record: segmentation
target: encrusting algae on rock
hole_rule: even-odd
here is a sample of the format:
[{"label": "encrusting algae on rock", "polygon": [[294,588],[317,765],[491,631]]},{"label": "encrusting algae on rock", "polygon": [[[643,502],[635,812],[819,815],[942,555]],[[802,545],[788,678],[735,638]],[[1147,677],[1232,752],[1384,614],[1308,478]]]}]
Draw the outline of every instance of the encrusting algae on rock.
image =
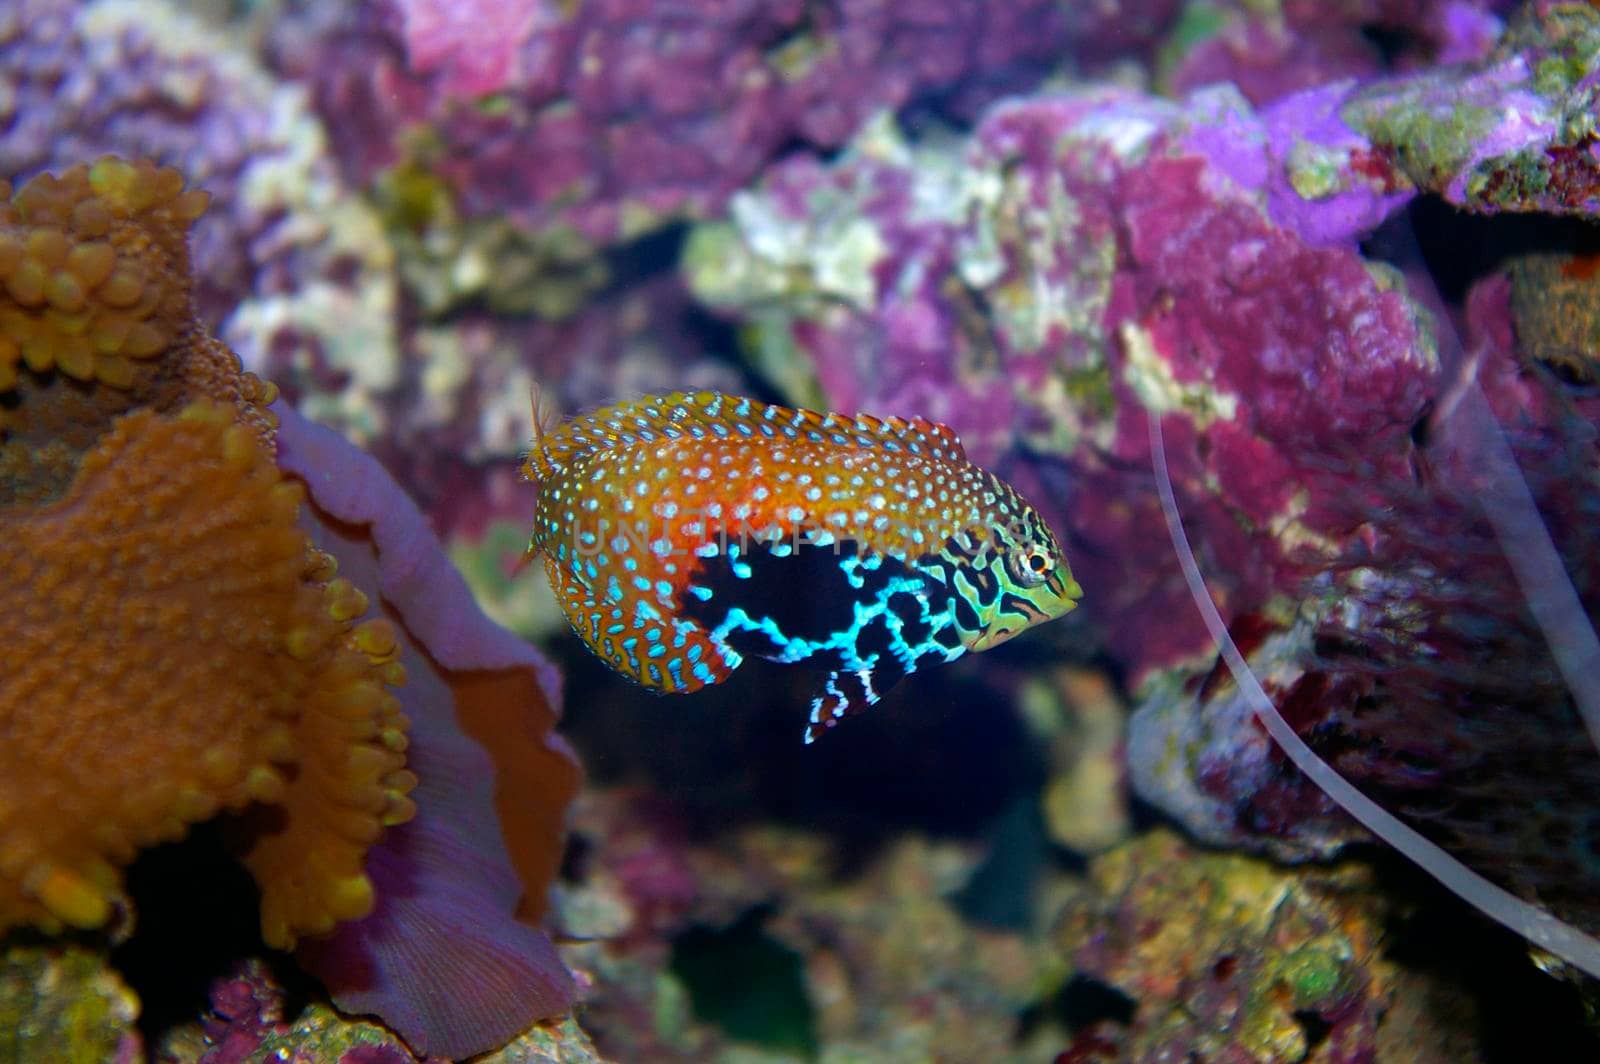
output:
[{"label": "encrusting algae on rock", "polygon": [[263,937],[278,948],[367,913],[374,901],[363,858],[385,827],[410,818],[413,775],[405,769],[406,721],[390,688],[405,679],[395,659],[397,632],[386,619],[361,621],[369,603],[299,526],[304,487],[285,478],[273,459],[273,386],[241,371],[236,358],[194,323],[189,293],[188,229],[207,201],[173,170],[109,159],[0,191],[0,536],[7,544],[0,582],[0,643],[9,648],[0,701],[0,928],[103,926],[122,902],[120,867],[144,847],[182,837],[193,823],[256,803],[243,823],[242,858],[261,887]]}]

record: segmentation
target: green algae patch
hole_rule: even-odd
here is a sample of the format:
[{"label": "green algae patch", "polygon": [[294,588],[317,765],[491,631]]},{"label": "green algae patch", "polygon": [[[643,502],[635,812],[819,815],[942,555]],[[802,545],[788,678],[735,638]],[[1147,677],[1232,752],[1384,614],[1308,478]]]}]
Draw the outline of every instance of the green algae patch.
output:
[{"label": "green algae patch", "polygon": [[1345,966],[1326,949],[1308,946],[1291,953],[1284,961],[1282,970],[1296,1008],[1312,1009],[1322,1004],[1339,989]]},{"label": "green algae patch", "polygon": [[1475,79],[1465,84],[1447,84],[1447,73],[1431,73],[1404,81],[1387,83],[1355,95],[1340,113],[1345,122],[1390,154],[1396,165],[1421,187],[1440,188],[1468,166],[1503,120],[1503,79],[1490,77]]},{"label": "green algae patch", "polygon": [[99,1064],[103,1061],[135,1058],[138,1037],[134,1027],[139,1013],[139,1001],[98,953],[72,946],[13,946],[0,957],[0,1061],[52,1060],[70,1064]]},{"label": "green algae patch", "polygon": [[1186,5],[1157,51],[1155,65],[1155,84],[1161,92],[1170,95],[1171,74],[1194,48],[1222,33],[1232,21],[1229,13],[1204,0],[1198,0]]}]

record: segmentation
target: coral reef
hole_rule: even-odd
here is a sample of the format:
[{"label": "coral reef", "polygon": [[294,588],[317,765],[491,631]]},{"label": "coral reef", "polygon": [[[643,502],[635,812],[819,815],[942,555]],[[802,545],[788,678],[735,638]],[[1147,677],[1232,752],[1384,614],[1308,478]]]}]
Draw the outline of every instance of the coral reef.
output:
[{"label": "coral reef", "polygon": [[1593,73],[1600,60],[1600,14],[1588,5],[1545,0],[1523,3],[1494,49],[1481,62],[1424,70],[1410,76],[1383,80],[1354,92],[1342,112],[1351,125],[1369,138],[1374,149],[1420,188],[1438,193],[1457,206],[1481,212],[1523,211],[1592,216],[1600,207],[1600,138],[1594,121],[1600,85]]},{"label": "coral reef", "polygon": [[[164,1064],[264,1064],[279,1061],[302,1064],[413,1064],[420,1059],[433,1064],[446,1058],[414,1056],[405,1044],[374,1023],[344,1018],[322,1004],[312,1003],[291,1019],[285,1015],[285,992],[264,964],[248,961],[232,975],[212,982],[210,993],[211,1011],[201,1022],[170,1033],[161,1046],[157,1058]],[[536,1026],[505,1046],[473,1059],[482,1064],[597,1064],[600,1060],[575,1022],[569,1017],[558,1024]]]},{"label": "coral reef", "polygon": [[[521,524],[523,540],[534,509],[514,466],[527,445],[530,399],[536,388],[546,420],[603,404],[617,395],[683,387],[748,390],[739,369],[706,354],[692,325],[690,302],[680,286],[669,278],[641,285],[610,298],[596,300],[579,316],[560,322],[508,318],[479,311],[461,312],[439,322],[421,322],[406,338],[407,355],[419,373],[405,400],[391,406],[397,415],[385,437],[370,448],[426,508],[447,540],[474,542],[497,520]],[[496,594],[517,594],[525,589],[507,585],[502,573]]]},{"label": "coral reef", "polygon": [[[595,981],[583,1016],[601,1051],[619,1059],[726,1061],[815,1059],[834,1064],[860,1060],[1158,1061],[1197,1047],[1216,1060],[1346,1062],[1372,1060],[1382,1046],[1405,1059],[1482,1059],[1471,1025],[1461,1026],[1449,981],[1405,971],[1385,951],[1396,906],[1362,866],[1286,870],[1256,858],[1198,851],[1164,828],[1140,833],[1091,860],[1083,874],[1046,873],[1020,925],[985,926],[971,917],[972,896],[1000,850],[906,834],[861,861],[828,835],[763,825],[706,835],[690,829],[663,798],[636,791],[601,791],[581,798],[574,831],[593,848],[559,896],[563,919],[591,941],[565,947],[570,961]],[[1444,1039],[1458,1054],[1429,1058],[1416,1050]]]},{"label": "coral reef", "polygon": [[[373,185],[371,199],[354,194],[341,174],[321,115],[310,105],[307,86],[277,77],[247,47],[255,39],[240,27],[218,28],[193,10],[166,2],[30,0],[0,12],[0,114],[0,173],[23,177],[111,153],[173,165],[212,194],[212,205],[192,230],[197,314],[257,373],[276,382],[298,409],[373,449],[432,510],[447,514],[483,495],[484,467],[514,457],[524,442],[530,382],[538,380],[567,411],[615,397],[618,388],[658,390],[690,384],[738,389],[738,375],[703,358],[699,339],[684,337],[685,297],[667,284],[626,292],[597,306],[581,305],[604,272],[591,248],[570,257],[543,235],[487,216],[464,217],[441,180],[415,168],[398,168]],[[544,323],[519,316],[530,307],[549,316],[581,310],[568,324]]]},{"label": "coral reef", "polygon": [[1047,673],[1018,693],[1020,708],[1034,731],[1050,750],[1051,774],[1040,800],[1049,836],[1056,843],[1078,853],[1095,855],[1123,841],[1132,833],[1132,817],[1126,783],[1125,752],[1126,711],[1104,674],[1076,667],[1063,667]]},{"label": "coral reef", "polygon": [[[0,195],[0,633],[11,652],[0,685],[0,1053],[138,1060],[137,1014],[151,978],[123,958],[164,930],[144,877],[186,832],[231,846],[260,885],[259,942],[206,969],[212,1007],[145,996],[151,1054],[168,1061],[598,1060],[1135,1060],[1592,1059],[1593,1043],[1544,1051],[1548,1016],[1575,1042],[1579,1003],[1452,902],[1391,864],[1326,866],[1365,835],[1272,745],[1196,618],[1156,501],[1147,415],[1159,415],[1180,510],[1229,629],[1291,726],[1346,778],[1475,869],[1575,926],[1596,930],[1596,754],[1479,497],[1485,480],[1449,441],[1467,378],[1483,387],[1584,605],[1600,602],[1594,555],[1597,299],[1600,13],[1565,0],[1123,0],[1101,3],[725,2],[17,0],[0,6],[0,173],[28,184]],[[804,759],[765,707],[807,698],[806,684],[749,675],[668,711],[569,663],[583,747],[606,775],[563,832],[580,773],[556,726],[564,684],[548,660],[479,611],[563,649],[543,580],[516,576],[535,500],[514,472],[534,393],[543,419],[680,388],[948,422],[973,456],[1045,510],[1087,593],[1073,620],[889,706],[844,748]],[[1205,844],[1253,854],[1201,852],[1155,826],[1132,793]]]},{"label": "coral reef", "polygon": [[348,1008],[378,1013],[416,1046],[462,1056],[491,1049],[570,1003],[574,985],[536,922],[561,851],[563,812],[579,779],[572,753],[552,735],[560,682],[543,658],[482,616],[415,508],[384,472],[335,434],[265,408],[275,394],[193,321],[185,233],[206,202],[173,171],[109,159],[24,185],[0,211],[0,312],[7,399],[0,431],[0,525],[13,545],[1,633],[18,656],[0,689],[0,717],[10,738],[0,813],[0,924],[102,926],[121,904],[117,868],[143,847],[182,836],[189,825],[234,810],[240,856],[261,886],[261,931],[269,946],[300,945],[301,958]]},{"label": "coral reef", "polygon": [[1532,252],[1518,257],[1508,265],[1511,307],[1518,346],[1524,357],[1545,363],[1566,379],[1581,383],[1594,382],[1600,370],[1600,275],[1597,271],[1600,261],[1593,252],[1551,251]]},{"label": "coral reef", "polygon": [[415,1058],[396,1037],[373,1023],[344,1020],[327,1007],[313,1002],[289,1023],[284,1014],[284,992],[265,965],[258,961],[244,962],[233,975],[215,980],[210,987],[210,1012],[197,1024],[169,1033],[160,1048],[159,1058],[165,1064],[244,1064],[256,1061],[326,1061],[339,1064],[410,1064]]},{"label": "coral reef", "polygon": [[[1175,670],[1152,678],[1130,721],[1127,754],[1130,777],[1136,793],[1177,820],[1198,839],[1217,846],[1259,848],[1284,861],[1331,856],[1348,843],[1365,837],[1364,832],[1318,789],[1287,765],[1268,736],[1256,725],[1249,702],[1219,664],[1198,683],[1191,671]],[[1316,608],[1328,609],[1330,596],[1306,604],[1304,614],[1281,628],[1259,618],[1236,626],[1233,635],[1268,695],[1292,720],[1303,705],[1289,700],[1296,693],[1315,704],[1320,690],[1314,680],[1299,687],[1314,669],[1312,649],[1320,618]]]},{"label": "coral reef", "polygon": [[1492,47],[1503,28],[1498,13],[1513,5],[1502,0],[1430,0],[1418,3],[1387,0],[1338,0],[1326,3],[1255,4],[1241,0],[1191,0],[1169,28],[1155,64],[1156,81],[1162,91],[1177,96],[1214,82],[1232,83],[1254,104],[1260,105],[1303,90],[1349,79],[1370,79],[1395,66],[1409,66],[1428,61],[1443,64],[1479,59]]},{"label": "coral reef", "polygon": [[[619,1059],[688,1060],[790,1059],[813,1050],[821,1060],[1010,1060],[1017,1014],[1043,996],[1061,973],[1043,936],[974,926],[961,916],[955,899],[972,878],[982,855],[971,846],[907,837],[852,874],[840,875],[846,855],[825,835],[759,826],[711,839],[695,840],[669,804],[653,796],[612,792],[582,798],[573,830],[596,845],[580,882],[562,891],[562,919],[577,933],[601,940],[565,950],[570,962],[594,980],[583,1019],[602,1051]],[[766,958],[723,980],[717,970]],[[1041,1048],[1024,1059],[1049,1059]]]},{"label": "coral reef", "polygon": [[348,1011],[377,1014],[419,1051],[462,1057],[496,1048],[535,1021],[564,1012],[576,989],[545,935],[537,927],[562,851],[565,808],[578,788],[579,772],[571,750],[553,733],[561,684],[551,665],[530,646],[486,619],[419,512],[377,463],[329,430],[282,409],[279,464],[308,484],[314,541],[339,559],[345,572],[376,592],[379,605],[398,631],[397,657],[409,675],[401,704],[410,722],[409,766],[417,775],[415,819],[383,836],[370,853],[368,870],[377,888],[373,914],[299,946],[297,957]]},{"label": "coral reef", "polygon": [[870,129],[831,167],[803,158],[774,168],[757,191],[736,198],[729,223],[701,227],[688,248],[685,267],[696,294],[727,311],[748,315],[759,359],[811,366],[830,408],[918,409],[953,425],[977,461],[994,463],[1032,497],[1037,483],[1053,527],[1064,528],[1092,612],[1109,621],[1110,648],[1139,674],[1208,647],[1171,562],[1148,476],[1145,408],[1166,417],[1181,497],[1204,556],[1226,560],[1229,602],[1257,610],[1309,573],[1306,552],[1322,556],[1355,526],[1330,503],[1377,476],[1406,474],[1407,432],[1423,408],[1435,369],[1431,346],[1394,276],[1363,261],[1349,242],[1404,200],[1404,193],[1353,168],[1308,189],[1300,178],[1308,149],[1350,161],[1355,143],[1324,95],[1303,93],[1257,116],[1231,89],[1208,90],[1179,105],[1119,90],[1093,88],[1002,105],[991,112],[966,143],[909,145],[887,123]]},{"label": "coral reef", "polygon": [[[1594,817],[1587,797],[1600,777],[1600,760],[1479,501],[1478,472],[1452,452],[1435,447],[1422,452],[1428,474],[1414,488],[1393,494],[1305,602],[1296,624],[1261,641],[1253,664],[1282,710],[1341,773],[1474,867],[1584,928],[1600,926],[1594,902]],[[1267,846],[1284,857],[1324,854],[1349,838],[1349,824],[1331,812],[1327,799],[1286,767],[1258,732],[1232,683],[1221,679],[1185,693],[1163,685],[1138,708],[1131,725],[1130,756],[1140,791],[1214,843]],[[1540,507],[1582,601],[1600,600],[1584,527],[1569,518],[1600,507],[1592,477],[1594,398],[1563,395],[1519,362],[1510,348],[1503,282],[1476,291],[1473,309],[1485,316],[1498,293],[1501,317],[1478,319],[1500,333],[1501,346],[1485,336],[1478,372],[1516,449],[1519,464]]]},{"label": "coral reef", "polygon": [[367,599],[310,546],[296,523],[303,491],[283,480],[270,453],[270,387],[238,372],[236,358],[190,324],[186,230],[206,202],[172,171],[105,160],[29,183],[10,197],[0,221],[5,249],[3,322],[9,403],[1,429],[7,504],[0,516],[9,543],[4,640],[18,652],[0,695],[7,734],[0,925],[98,926],[110,919],[119,894],[116,868],[143,846],[181,836],[188,825],[253,801],[276,807],[277,821],[246,844],[244,858],[262,885],[262,933],[277,946],[367,912],[373,901],[361,860],[382,827],[410,817],[403,718],[389,687],[404,679],[392,661],[394,631],[383,621],[361,622]]},{"label": "coral reef", "polygon": [[1055,63],[1067,41],[1067,21],[1059,5],[1030,1],[1000,8],[967,2],[919,11],[881,2],[820,7],[798,3],[558,4],[537,0],[475,7],[470,18],[435,0],[382,0],[280,27],[277,57],[283,70],[315,82],[318,107],[330,124],[350,132],[335,146],[348,174],[363,183],[397,164],[424,167],[443,181],[464,216],[507,216],[570,262],[574,251],[632,239],[674,218],[707,216],[781,151],[796,143],[824,149],[842,144],[871,113],[927,100],[957,114],[1035,79]]},{"label": "coral reef", "polygon": [[1096,860],[1091,871],[1094,892],[1067,908],[1054,934],[1080,974],[1125,994],[1138,1007],[1127,1026],[1099,1023],[1077,1034],[1071,1050],[1086,1060],[1160,1061],[1188,1055],[1251,1064],[1290,1060],[1330,1064],[1374,1059],[1378,1033],[1394,995],[1393,967],[1380,956],[1382,908],[1351,871],[1296,874],[1241,856],[1195,852],[1169,832],[1158,829]]},{"label": "coral reef", "polygon": [[24,177],[112,154],[173,166],[212,196],[213,206],[193,227],[196,312],[253,370],[275,380],[316,414],[364,440],[379,435],[388,423],[383,397],[398,384],[401,370],[394,257],[377,212],[348,192],[329,153],[327,136],[302,87],[275,80],[240,44],[239,35],[222,32],[168,2],[22,0],[0,9],[0,84],[0,175]]},{"label": "coral reef", "polygon": [[42,1046],[53,1059],[130,1064],[143,1060],[141,1041],[134,1024],[139,1009],[133,995],[96,952],[68,945],[50,947],[13,944],[0,957],[0,1056],[17,1062],[45,1058],[39,1054]]},{"label": "coral reef", "polygon": [[[1234,85],[1203,88],[1176,102],[1099,84],[1000,104],[968,136],[909,140],[888,120],[868,128],[835,160],[785,159],[730,203],[729,219],[697,227],[684,258],[691,289],[742,325],[752,362],[796,398],[820,392],[827,407],[924,410],[952,424],[976,455],[1050,507],[1086,590],[1086,619],[1143,701],[1128,748],[1135,786],[1208,840],[1298,859],[1329,853],[1358,835],[1349,821],[1281,759],[1215,661],[1176,572],[1151,483],[1147,412],[1161,417],[1181,511],[1220,606],[1297,728],[1341,770],[1472,865],[1587,927],[1594,871],[1584,865],[1595,758],[1474,498],[1475,474],[1430,443],[1434,409],[1454,404],[1457,378],[1440,373],[1433,316],[1399,270],[1368,255],[1359,243],[1422,190],[1475,209],[1591,214],[1592,12],[1577,5],[1529,4],[1511,16],[1501,37],[1491,9],[1458,5],[1416,18],[1462,18],[1455,64],[1373,79],[1254,90],[1255,108]],[[1492,356],[1471,348],[1498,418],[1519,433],[1515,442],[1581,593],[1594,602],[1581,537],[1594,415],[1586,391],[1564,394],[1509,356],[1510,329]],[[1536,359],[1584,387],[1584,250],[1552,260],[1524,256],[1511,267],[1518,327]],[[1474,314],[1498,291],[1491,284],[1470,293]],[[1518,662],[1506,685],[1478,672]],[[1571,287],[1539,283],[1559,267]]]}]

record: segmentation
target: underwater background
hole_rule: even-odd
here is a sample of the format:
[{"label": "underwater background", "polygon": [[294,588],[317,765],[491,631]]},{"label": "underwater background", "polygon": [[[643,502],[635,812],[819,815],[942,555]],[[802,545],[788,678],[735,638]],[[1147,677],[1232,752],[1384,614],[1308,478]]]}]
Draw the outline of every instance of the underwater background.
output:
[{"label": "underwater background", "polygon": [[[323,1062],[1289,1062],[1600,1061],[1600,549],[1600,7],[1586,2],[1475,0],[0,0],[0,1061]],[[696,693],[663,695],[615,674],[572,630],[529,546],[541,489],[521,474],[531,445],[605,405],[681,391],[843,415],[817,424],[949,446],[1017,490],[1082,587],[1076,608],[999,645],[906,677],[869,709],[802,743],[825,671],[756,660]],[[776,569],[799,606],[850,610],[860,572]],[[1208,594],[1252,675],[1232,666],[1198,606]],[[726,480],[667,463],[651,470],[669,489]],[[615,426],[602,445],[627,458],[642,442]],[[890,472],[889,493],[928,487]]]}]

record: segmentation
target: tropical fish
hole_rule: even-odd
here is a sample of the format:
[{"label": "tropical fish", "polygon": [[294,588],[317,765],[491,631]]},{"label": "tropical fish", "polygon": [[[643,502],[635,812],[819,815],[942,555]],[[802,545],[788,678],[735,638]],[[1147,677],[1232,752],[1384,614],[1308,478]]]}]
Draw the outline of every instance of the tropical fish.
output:
[{"label": "tropical fish", "polygon": [[971,464],[950,428],[926,420],[821,414],[713,392],[680,392],[611,405],[537,434],[522,471],[539,489],[530,555],[542,554],[551,584],[573,629],[594,652],[619,672],[657,691],[686,693],[723,681],[749,656],[822,667],[828,676],[811,709],[805,742],[877,701],[895,682],[916,669],[998,645],[1026,628],[1070,611],[1081,594],[1055,538],[1035,510],[1001,479]]}]

